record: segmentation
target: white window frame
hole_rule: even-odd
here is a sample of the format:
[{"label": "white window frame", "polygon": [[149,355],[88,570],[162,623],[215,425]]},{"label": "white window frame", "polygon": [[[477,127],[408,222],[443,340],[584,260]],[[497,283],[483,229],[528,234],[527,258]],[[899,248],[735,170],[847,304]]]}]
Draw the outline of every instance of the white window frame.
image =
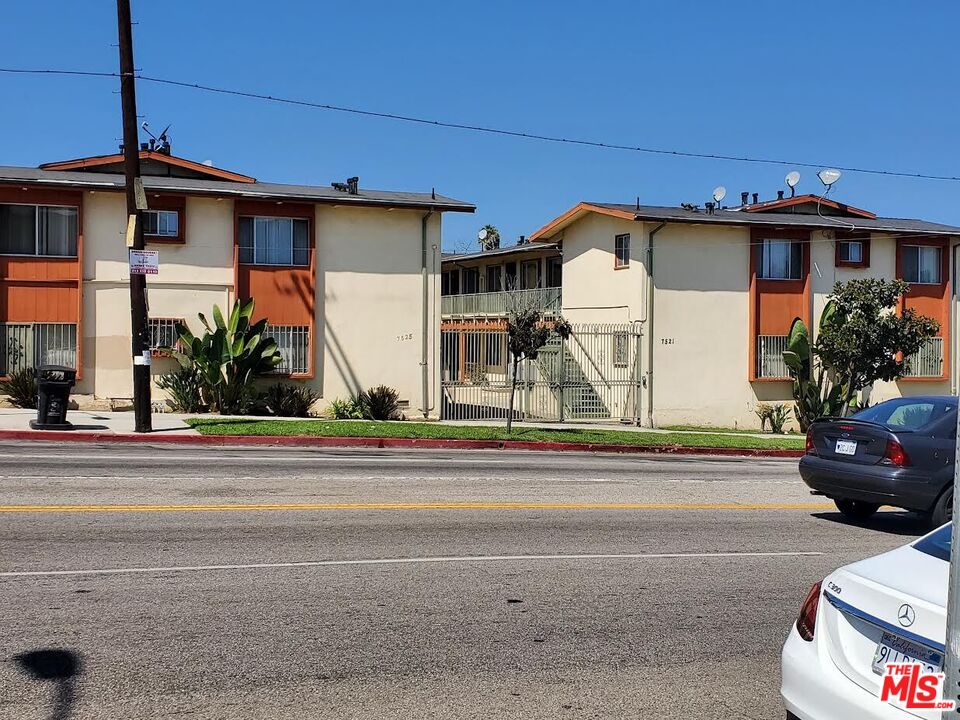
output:
[{"label": "white window frame", "polygon": [[[79,206],[75,205],[69,205],[38,203],[0,203],[0,205],[11,206],[34,207],[34,253],[21,253],[5,252],[0,249],[0,256],[23,257],[58,258],[76,258],[77,254],[76,250],[79,244],[80,227]],[[76,211],[77,221],[77,234],[74,240],[75,251],[72,255],[48,254],[42,254],[39,252],[40,240],[40,224],[39,211],[41,207],[44,208],[51,208],[70,209]]]},{"label": "white window frame", "polygon": [[[774,238],[765,238],[760,242],[757,275],[758,279],[780,281],[797,281],[803,279],[803,247],[801,241],[792,239]],[[787,261],[787,272],[786,276],[767,275],[766,270],[768,249],[772,244],[788,246]],[[795,244],[800,245],[800,253],[801,257],[799,267],[793,268],[793,248]]]},{"label": "white window frame", "polygon": [[[863,262],[863,242],[858,240],[841,240],[840,256],[841,262],[855,264],[859,264]],[[850,251],[855,245],[858,250],[856,259],[850,256]],[[847,252],[847,257],[844,257],[844,252],[845,248]]]},{"label": "white window frame", "polygon": [[[179,338],[176,332],[176,324],[184,322],[182,318],[162,317],[150,317],[148,320],[148,329],[149,349],[153,353],[176,349],[180,342]],[[172,345],[160,345],[154,342],[155,330],[159,331],[163,326],[171,327],[174,334],[174,340]]]},{"label": "white window frame", "polygon": [[[912,279],[908,278],[904,275],[902,279],[912,285],[938,285],[942,284],[943,280],[941,268],[942,266],[942,247],[934,245],[919,245],[903,244],[900,249],[902,253],[908,249],[917,251],[917,279]],[[926,251],[932,251],[936,258],[935,268],[936,276],[936,281],[931,282],[927,282],[920,280],[921,273],[921,260]],[[901,256],[901,269],[905,265]]]},{"label": "white window frame", "polygon": [[614,242],[615,269],[625,268],[630,266],[631,252],[631,237],[629,233],[615,235]]},{"label": "white window frame", "polygon": [[312,367],[311,348],[311,325],[274,325],[268,324],[265,328],[263,337],[273,338],[279,349],[286,346],[278,340],[278,335],[280,340],[287,339],[282,336],[289,336],[291,348],[295,337],[303,337],[307,340],[303,351],[305,364],[294,368],[294,362],[296,358],[284,357],[281,351],[282,362],[274,369],[273,373],[286,376],[296,376],[309,375]]},{"label": "white window frame", "polygon": [[[253,265],[264,267],[310,267],[310,258],[311,240],[310,236],[311,224],[308,218],[300,217],[252,215],[241,215],[239,220],[248,219],[253,220],[253,234],[252,257],[249,262],[244,262],[240,264]],[[257,261],[257,220],[281,221],[286,220],[291,221],[291,263],[270,263]],[[307,261],[303,263],[296,263],[295,228],[294,224],[299,221],[307,223]]]},{"label": "white window frame", "polygon": [[[178,238],[180,235],[180,212],[175,209],[157,209],[155,210],[147,210],[143,212],[145,218],[144,225],[144,234],[151,237]],[[171,232],[168,226],[165,231],[161,221],[163,217],[168,217],[172,215],[175,220],[176,228]],[[146,220],[147,216],[156,218],[157,228],[156,232],[147,231]]]}]

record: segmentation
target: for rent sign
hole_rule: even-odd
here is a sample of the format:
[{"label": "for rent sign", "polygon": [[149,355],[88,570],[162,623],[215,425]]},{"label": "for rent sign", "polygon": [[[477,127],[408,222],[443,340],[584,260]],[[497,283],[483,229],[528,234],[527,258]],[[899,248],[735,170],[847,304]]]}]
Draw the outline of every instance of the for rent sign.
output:
[{"label": "for rent sign", "polygon": [[129,262],[130,274],[153,275],[158,274],[159,260],[159,252],[155,250],[141,250],[129,249]]}]

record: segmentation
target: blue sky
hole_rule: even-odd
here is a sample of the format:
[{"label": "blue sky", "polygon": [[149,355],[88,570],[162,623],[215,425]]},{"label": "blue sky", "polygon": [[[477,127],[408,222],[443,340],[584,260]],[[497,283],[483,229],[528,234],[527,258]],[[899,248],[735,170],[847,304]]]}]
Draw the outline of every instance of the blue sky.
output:
[{"label": "blue sky", "polygon": [[[611,2],[367,2],[133,0],[136,65],[146,74],[348,106],[556,135],[699,152],[775,157],[806,162],[960,175],[955,47],[960,5],[951,0],[905,3],[889,0],[797,3]],[[171,122],[174,153],[273,181],[324,184],[358,174],[367,188],[437,191],[478,205],[476,216],[446,215],[444,249],[475,249],[477,228],[488,222],[498,226],[507,245],[582,200],[672,205],[709,200],[712,187],[723,183],[734,201],[743,189],[773,198],[787,167],[675,158],[540,143],[285,106],[140,83],[139,110],[156,130]],[[121,134],[116,80],[0,76],[7,102],[0,116],[0,164],[23,165],[113,151]],[[117,66],[115,3],[110,0],[49,0],[5,6],[3,66],[116,70]],[[923,218],[960,225],[960,183],[885,178],[846,173],[834,190],[836,198],[886,215]],[[799,192],[820,190],[814,170],[804,170]]]}]

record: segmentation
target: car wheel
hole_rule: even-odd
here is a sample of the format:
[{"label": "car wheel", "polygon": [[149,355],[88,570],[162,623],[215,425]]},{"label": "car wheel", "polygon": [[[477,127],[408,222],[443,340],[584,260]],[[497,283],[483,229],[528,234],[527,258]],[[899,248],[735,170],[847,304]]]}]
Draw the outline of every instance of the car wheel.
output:
[{"label": "car wheel", "polygon": [[934,527],[938,527],[952,521],[953,490],[952,486],[945,489],[941,494],[931,509],[927,514],[930,525]]},{"label": "car wheel", "polygon": [[850,519],[855,520],[864,520],[873,516],[879,510],[879,505],[856,500],[842,499],[835,499],[834,501],[841,514]]}]

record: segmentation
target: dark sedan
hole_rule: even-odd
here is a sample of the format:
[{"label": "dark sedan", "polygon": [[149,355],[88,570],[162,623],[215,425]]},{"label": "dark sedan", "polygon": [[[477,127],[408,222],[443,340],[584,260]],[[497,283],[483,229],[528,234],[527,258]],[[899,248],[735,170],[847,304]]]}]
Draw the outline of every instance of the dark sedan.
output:
[{"label": "dark sedan", "polygon": [[861,520],[872,516],[882,504],[924,513],[935,526],[951,520],[956,434],[957,397],[948,396],[915,396],[885,401],[846,418],[823,418],[812,423],[807,432],[806,453],[800,461],[800,475],[810,488],[834,500],[841,513],[850,518]]}]

